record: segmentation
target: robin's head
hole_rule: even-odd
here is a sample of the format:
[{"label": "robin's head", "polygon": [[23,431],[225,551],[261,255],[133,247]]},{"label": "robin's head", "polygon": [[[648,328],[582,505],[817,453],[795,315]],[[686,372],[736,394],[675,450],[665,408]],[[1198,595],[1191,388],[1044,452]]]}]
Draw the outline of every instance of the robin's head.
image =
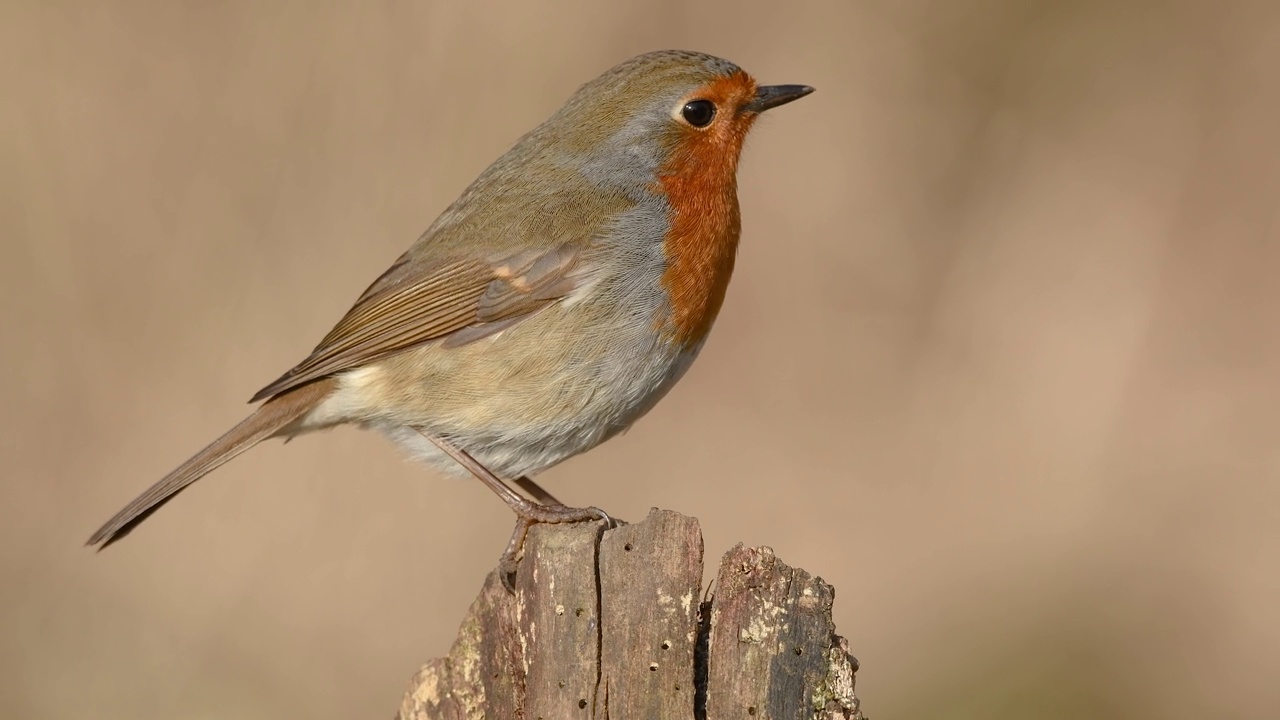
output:
[{"label": "robin's head", "polygon": [[759,86],[752,77],[732,62],[697,52],[670,50],[649,53],[627,60],[580,88],[539,131],[562,150],[575,157],[587,173],[607,185],[628,185],[649,180],[665,172],[713,173],[723,181],[732,180],[745,136],[760,113],[812,93],[813,88],[801,85]]}]

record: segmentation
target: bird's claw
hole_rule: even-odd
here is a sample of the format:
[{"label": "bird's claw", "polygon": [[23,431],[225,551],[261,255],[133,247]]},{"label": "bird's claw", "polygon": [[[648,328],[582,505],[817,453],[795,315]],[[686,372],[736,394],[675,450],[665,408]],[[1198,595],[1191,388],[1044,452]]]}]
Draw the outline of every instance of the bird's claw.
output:
[{"label": "bird's claw", "polygon": [[606,529],[613,529],[620,523],[599,507],[571,508],[563,506],[542,507],[542,512],[531,513],[532,517],[519,517],[507,547],[499,561],[497,570],[503,587],[510,593],[514,593],[516,576],[523,553],[524,544],[529,530],[534,524],[541,523],[556,524],[603,521]]}]

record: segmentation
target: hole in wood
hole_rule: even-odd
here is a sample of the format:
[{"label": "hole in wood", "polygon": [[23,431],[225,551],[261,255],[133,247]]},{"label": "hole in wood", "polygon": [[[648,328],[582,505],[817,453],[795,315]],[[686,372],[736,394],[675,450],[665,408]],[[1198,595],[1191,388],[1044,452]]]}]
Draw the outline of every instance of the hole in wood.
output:
[{"label": "hole in wood", "polygon": [[578,702],[578,707],[581,709],[585,709],[587,705],[587,701],[584,699],[580,699]]},{"label": "hole in wood", "polygon": [[633,547],[631,543],[626,543],[624,546],[624,551],[628,552],[632,551]]},{"label": "hole in wood", "polygon": [[747,710],[748,714],[748,715],[753,716],[756,714],[756,707],[754,706],[749,706]]},{"label": "hole in wood", "polygon": [[650,664],[649,668],[651,672],[655,672],[657,671],[659,667],[658,663],[655,662]]},{"label": "hole in wood", "polygon": [[666,650],[670,649],[670,643],[665,641],[660,646],[662,650]]}]

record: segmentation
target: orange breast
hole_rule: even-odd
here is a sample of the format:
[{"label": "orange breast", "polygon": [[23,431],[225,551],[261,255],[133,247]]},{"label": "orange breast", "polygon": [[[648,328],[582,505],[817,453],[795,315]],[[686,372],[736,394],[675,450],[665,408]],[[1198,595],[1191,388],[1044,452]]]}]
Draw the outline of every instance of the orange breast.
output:
[{"label": "orange breast", "polygon": [[741,227],[741,221],[736,189],[736,172],[742,144],[753,118],[732,113],[738,105],[755,94],[755,82],[743,72],[718,80],[694,94],[698,97],[713,100],[725,115],[725,121],[703,131],[687,128],[657,179],[671,209],[670,227],[665,240],[667,267],[662,277],[662,283],[668,294],[672,315],[660,330],[680,344],[692,346],[705,338],[721,308],[734,265]]}]

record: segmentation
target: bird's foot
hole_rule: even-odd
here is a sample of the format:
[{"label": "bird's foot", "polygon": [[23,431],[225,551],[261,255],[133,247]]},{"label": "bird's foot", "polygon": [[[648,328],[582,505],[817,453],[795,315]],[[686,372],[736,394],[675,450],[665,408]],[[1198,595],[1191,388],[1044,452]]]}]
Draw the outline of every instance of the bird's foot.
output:
[{"label": "bird's foot", "polygon": [[515,577],[520,561],[529,529],[535,524],[541,523],[556,524],[585,522],[603,520],[608,530],[617,524],[606,512],[597,507],[575,508],[559,505],[542,505],[527,501],[521,507],[515,508],[517,515],[517,521],[508,545],[499,562],[498,571],[503,585],[508,592],[514,592]]}]

